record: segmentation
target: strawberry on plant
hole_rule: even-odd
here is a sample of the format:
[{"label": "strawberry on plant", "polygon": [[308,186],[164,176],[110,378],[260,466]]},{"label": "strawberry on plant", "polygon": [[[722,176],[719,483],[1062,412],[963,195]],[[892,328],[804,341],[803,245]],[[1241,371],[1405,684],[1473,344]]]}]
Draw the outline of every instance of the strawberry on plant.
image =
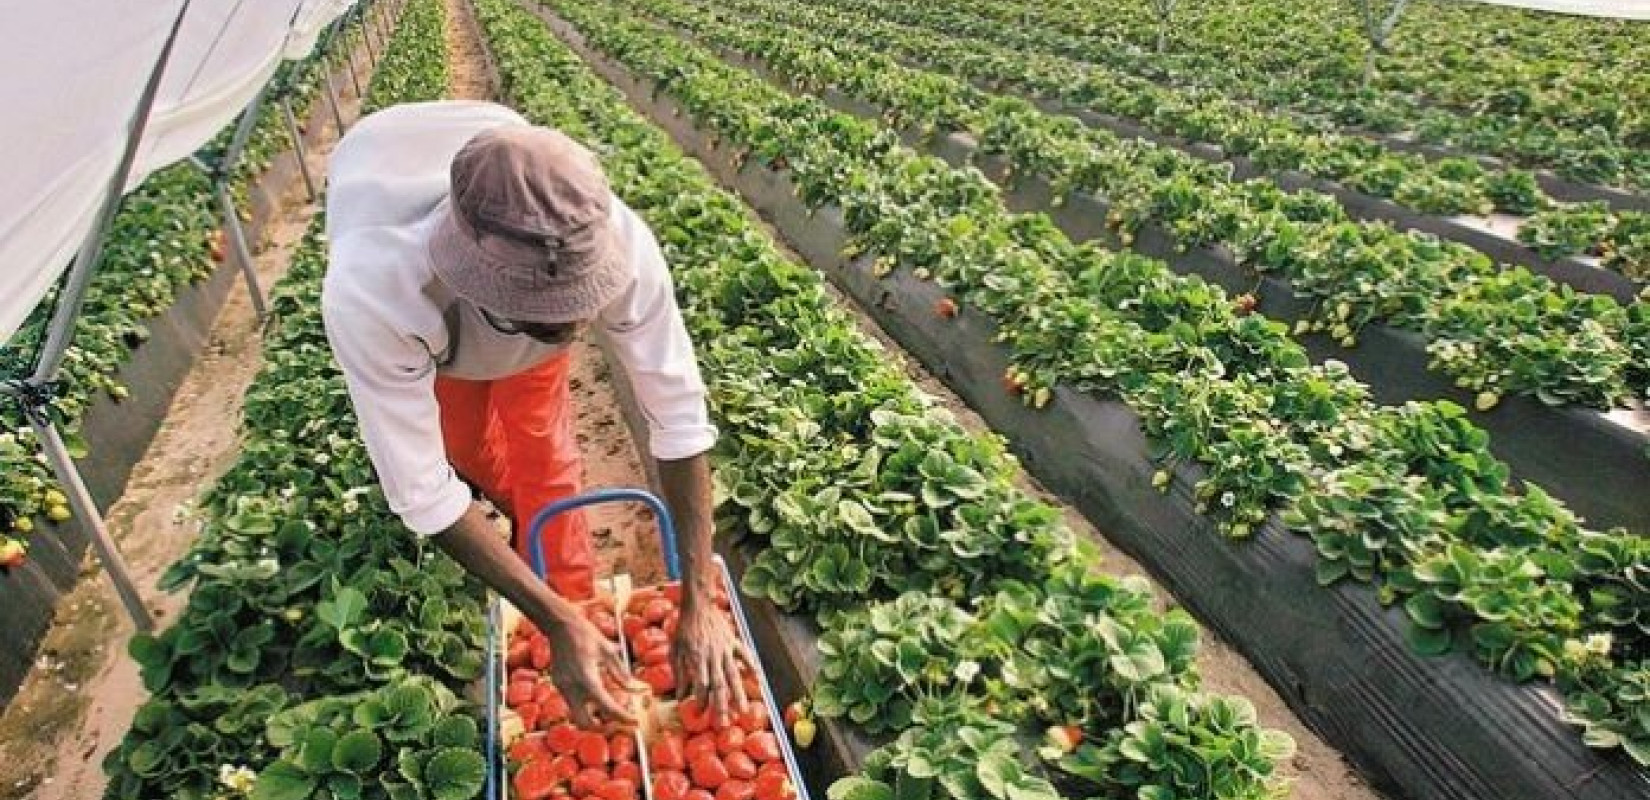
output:
[{"label": "strawberry on plant", "polygon": [[944,297],[935,302],[935,313],[942,318],[954,318],[958,313],[958,305],[952,298]]},{"label": "strawberry on plant", "polygon": [[811,717],[800,717],[792,726],[792,734],[793,740],[799,748],[806,749],[810,747],[816,737],[817,731],[816,725]]},{"label": "strawberry on plant", "polygon": [[26,549],[22,542],[12,539],[7,539],[0,543],[0,567],[9,569],[21,566],[26,558]]},{"label": "strawberry on plant", "polygon": [[1061,726],[1050,726],[1045,733],[1045,742],[1062,755],[1074,751],[1083,739],[1083,733],[1081,727],[1074,725],[1065,725]]}]

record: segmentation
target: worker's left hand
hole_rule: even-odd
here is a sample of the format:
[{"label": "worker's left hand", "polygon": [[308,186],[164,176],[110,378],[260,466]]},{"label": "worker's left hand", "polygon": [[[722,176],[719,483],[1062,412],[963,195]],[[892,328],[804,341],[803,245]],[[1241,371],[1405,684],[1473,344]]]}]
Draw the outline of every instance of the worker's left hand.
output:
[{"label": "worker's left hand", "polygon": [[711,602],[697,603],[689,601],[683,603],[672,654],[678,700],[690,695],[697,697],[719,726],[726,724],[731,713],[744,709],[748,702],[740,670],[740,660],[750,663],[751,655],[725,615]]}]

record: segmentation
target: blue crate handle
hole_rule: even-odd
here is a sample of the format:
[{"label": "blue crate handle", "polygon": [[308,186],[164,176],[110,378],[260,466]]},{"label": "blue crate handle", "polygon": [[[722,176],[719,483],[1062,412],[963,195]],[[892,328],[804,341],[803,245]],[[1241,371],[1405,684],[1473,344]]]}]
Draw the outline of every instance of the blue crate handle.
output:
[{"label": "blue crate handle", "polygon": [[612,502],[635,501],[649,506],[657,517],[663,555],[668,579],[674,581],[681,579],[674,521],[664,503],[649,491],[633,488],[611,488],[597,490],[556,501],[544,507],[531,520],[527,534],[530,563],[536,575],[542,579],[548,574],[542,550],[543,527],[552,519],[560,514],[590,505]]}]

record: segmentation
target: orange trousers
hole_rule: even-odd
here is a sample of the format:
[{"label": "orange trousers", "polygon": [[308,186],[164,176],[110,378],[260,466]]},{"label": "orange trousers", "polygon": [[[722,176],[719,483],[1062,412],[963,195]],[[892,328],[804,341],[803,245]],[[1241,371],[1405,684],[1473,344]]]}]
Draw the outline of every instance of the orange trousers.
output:
[{"label": "orange trousers", "polygon": [[[526,528],[535,514],[549,503],[579,493],[582,480],[582,460],[575,434],[569,380],[573,354],[570,349],[523,373],[492,381],[471,381],[438,376],[435,387],[447,457],[457,472],[491,499],[513,522],[513,541],[519,555],[530,563]],[[582,511],[561,514],[545,527],[542,542],[550,585],[560,594],[571,599],[586,599],[594,594],[595,551]]]}]

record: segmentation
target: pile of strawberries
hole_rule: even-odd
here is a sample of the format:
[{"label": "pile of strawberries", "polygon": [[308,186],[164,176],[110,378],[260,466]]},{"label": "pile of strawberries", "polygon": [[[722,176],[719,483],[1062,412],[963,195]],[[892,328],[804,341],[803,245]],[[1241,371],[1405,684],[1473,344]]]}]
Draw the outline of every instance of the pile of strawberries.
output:
[{"label": "pile of strawberries", "polygon": [[[671,662],[672,645],[680,617],[681,586],[674,583],[633,591],[620,618],[600,602],[585,605],[585,615],[609,640],[618,641],[621,626],[636,677],[650,686],[654,699],[647,715],[657,724],[646,726],[652,800],[795,800],[797,794],[764,702],[760,681],[747,664],[740,671],[749,703],[718,726],[712,712],[694,697],[675,704],[676,680]],[[509,678],[505,703],[521,719],[522,735],[507,750],[513,771],[511,800],[639,800],[645,777],[637,756],[638,739],[635,733],[606,734],[581,730],[570,722],[568,704],[545,676],[553,658],[548,640],[530,621],[522,618],[510,635],[506,655]],[[726,594],[719,589],[713,601],[737,631]]]},{"label": "pile of strawberries", "polygon": [[[506,657],[509,679],[504,702],[521,720],[523,736],[510,746],[508,757],[515,770],[512,782],[514,800],[547,800],[551,798],[593,798],[597,800],[638,800],[644,777],[637,759],[638,740],[632,731],[609,735],[580,729],[570,722],[568,703],[545,676],[552,656],[548,640],[529,620],[522,618],[511,634]],[[586,616],[611,640],[618,641],[616,621],[611,610],[594,603],[585,607]]]},{"label": "pile of strawberries", "polygon": [[679,703],[665,729],[658,732],[649,747],[653,800],[791,800],[796,794],[765,708],[758,702],[733,715],[725,726],[716,726],[713,714],[693,697]]},{"label": "pile of strawberries", "polygon": [[[661,586],[638,589],[630,595],[623,615],[622,624],[636,677],[651,687],[656,698],[673,697],[678,686],[671,662],[671,647],[679,622],[682,591],[679,583],[669,583]],[[726,616],[731,630],[738,630],[733,620],[727,595],[719,586],[712,600]],[[748,697],[761,698],[756,677],[747,670],[743,672]]]}]

